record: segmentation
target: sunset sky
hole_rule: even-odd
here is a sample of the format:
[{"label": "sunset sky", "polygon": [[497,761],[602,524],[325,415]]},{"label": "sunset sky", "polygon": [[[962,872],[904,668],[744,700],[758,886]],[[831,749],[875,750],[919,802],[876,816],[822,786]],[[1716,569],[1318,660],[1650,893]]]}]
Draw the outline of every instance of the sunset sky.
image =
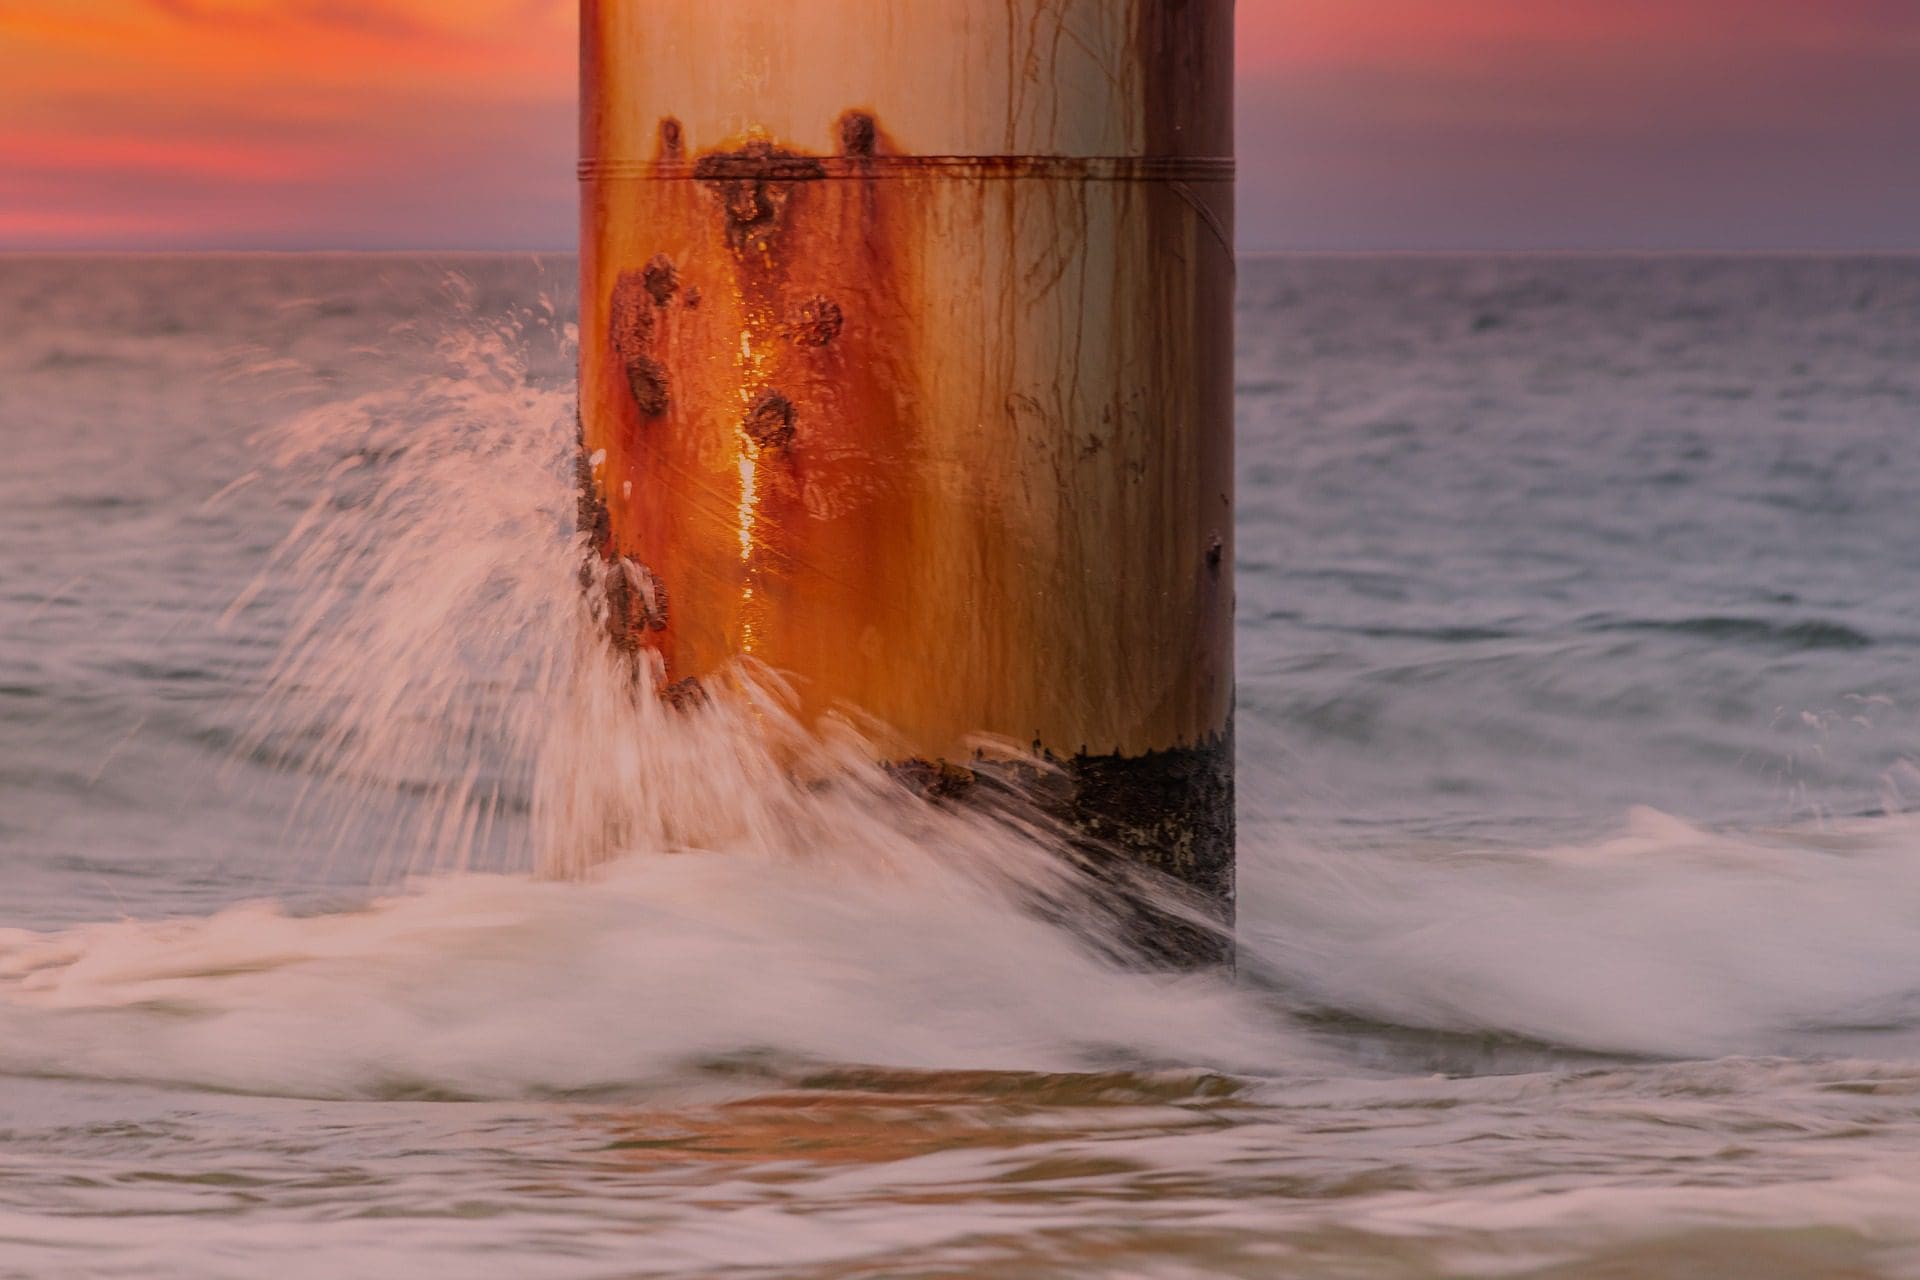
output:
[{"label": "sunset sky", "polygon": [[[1920,0],[1240,0],[1241,241],[1248,249],[1649,248],[1920,249]],[[575,0],[0,0],[0,248],[569,247],[574,223]]]}]

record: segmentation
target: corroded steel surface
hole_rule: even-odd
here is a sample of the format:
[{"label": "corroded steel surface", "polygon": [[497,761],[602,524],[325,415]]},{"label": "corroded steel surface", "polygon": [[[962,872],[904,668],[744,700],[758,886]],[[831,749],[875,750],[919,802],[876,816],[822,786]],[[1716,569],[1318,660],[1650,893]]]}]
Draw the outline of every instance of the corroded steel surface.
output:
[{"label": "corroded steel surface", "polygon": [[[587,0],[584,5],[582,424],[595,546],[614,563],[616,630],[664,655],[670,681],[702,677],[747,654],[791,675],[804,712],[851,705],[890,726],[897,758],[966,760],[984,733],[1071,760],[1150,762],[1177,751],[1212,760],[1192,803],[1216,809],[1200,849],[1175,831],[1160,862],[1183,878],[1231,894],[1229,715],[1232,701],[1231,316],[1231,0],[955,0],[906,8],[895,1]],[[1156,823],[1181,808],[1162,788]]]}]

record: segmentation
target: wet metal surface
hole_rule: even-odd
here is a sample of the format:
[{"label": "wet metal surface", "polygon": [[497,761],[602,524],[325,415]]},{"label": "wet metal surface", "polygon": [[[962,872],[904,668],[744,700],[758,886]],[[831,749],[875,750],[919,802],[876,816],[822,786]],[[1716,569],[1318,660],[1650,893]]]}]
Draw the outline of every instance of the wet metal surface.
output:
[{"label": "wet metal surface", "polygon": [[[1231,791],[1212,770],[1166,762],[1225,756],[1232,693],[1230,4],[1223,0],[959,2],[911,25],[879,21],[879,0],[846,0],[825,16],[739,0],[620,5],[585,2],[582,415],[597,548],[624,565],[623,634],[660,651],[669,681],[707,678],[745,654],[791,675],[805,714],[851,706],[891,727],[895,759],[972,760],[992,740],[1072,763],[1100,838],[1221,898],[1231,898]],[[1153,821],[1102,820],[1138,772]],[[654,608],[638,583],[672,584],[672,609]],[[754,82],[746,97],[720,67]]]}]

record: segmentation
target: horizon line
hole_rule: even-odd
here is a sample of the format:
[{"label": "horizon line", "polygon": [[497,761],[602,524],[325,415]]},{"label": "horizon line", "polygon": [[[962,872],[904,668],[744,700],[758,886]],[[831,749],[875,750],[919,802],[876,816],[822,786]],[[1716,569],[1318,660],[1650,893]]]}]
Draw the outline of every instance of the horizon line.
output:
[{"label": "horizon line", "polygon": [[[1325,248],[1303,247],[1265,247],[1236,249],[1237,259],[1286,258],[1483,257],[1579,258],[1584,257],[1796,257],[1823,258],[1920,256],[1920,246],[1844,248],[1783,245],[1762,247],[1671,246],[1503,247],[1487,246]],[[311,246],[242,247],[203,246],[182,248],[113,246],[103,247],[33,247],[0,245],[0,258],[196,257],[213,258],[262,257],[463,257],[578,256],[578,246],[551,247]]]}]

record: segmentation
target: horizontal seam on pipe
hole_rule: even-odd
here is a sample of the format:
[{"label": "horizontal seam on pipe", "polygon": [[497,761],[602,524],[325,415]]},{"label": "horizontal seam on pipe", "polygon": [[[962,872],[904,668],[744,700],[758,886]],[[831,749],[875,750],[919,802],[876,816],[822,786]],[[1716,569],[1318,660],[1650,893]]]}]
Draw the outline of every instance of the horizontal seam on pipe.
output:
[{"label": "horizontal seam on pipe", "polygon": [[999,180],[1042,179],[1086,181],[1231,181],[1237,168],[1232,157],[1074,157],[1021,155],[999,156],[907,156],[847,157],[781,156],[764,159],[722,155],[696,160],[633,162],[581,160],[576,168],[581,181],[610,180],[699,181],[817,181],[948,177]]}]

